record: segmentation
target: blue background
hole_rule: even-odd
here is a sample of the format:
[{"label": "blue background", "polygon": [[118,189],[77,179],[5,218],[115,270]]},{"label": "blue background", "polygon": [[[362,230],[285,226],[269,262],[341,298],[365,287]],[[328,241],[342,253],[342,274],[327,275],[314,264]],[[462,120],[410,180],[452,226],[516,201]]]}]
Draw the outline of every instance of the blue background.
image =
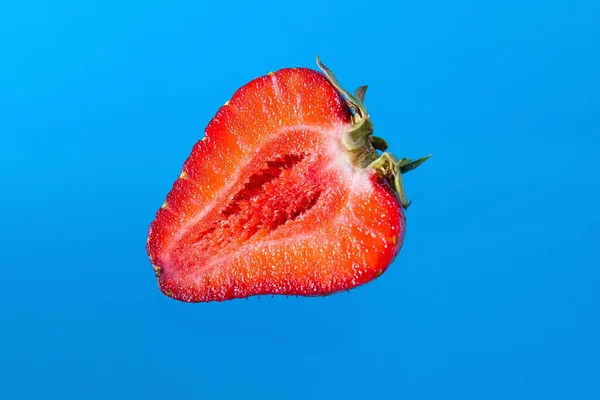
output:
[{"label": "blue background", "polygon": [[[379,1],[227,2],[129,1],[65,1],[4,1],[0,7],[0,134],[2,283],[0,317],[0,399],[212,399],[391,399],[600,399],[600,368],[598,167],[600,91],[600,3],[596,1]],[[314,67],[317,53],[348,89],[368,83],[367,105],[379,136],[386,138],[397,156],[415,157],[433,152],[433,159],[404,178],[408,194],[414,201],[408,212],[408,232],[402,253],[383,277],[348,294],[316,299],[266,298],[192,305],[172,301],[159,292],[145,252],[146,231],[193,145],[216,110],[241,85],[272,70],[294,66]]]}]

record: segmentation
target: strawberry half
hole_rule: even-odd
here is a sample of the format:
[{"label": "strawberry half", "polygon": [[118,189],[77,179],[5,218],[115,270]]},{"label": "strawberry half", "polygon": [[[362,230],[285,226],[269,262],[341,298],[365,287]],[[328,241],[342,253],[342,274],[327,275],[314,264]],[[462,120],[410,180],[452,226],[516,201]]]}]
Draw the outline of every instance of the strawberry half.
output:
[{"label": "strawberry half", "polygon": [[353,95],[344,90],[330,70],[316,58],[323,73],[303,68],[283,69],[254,80],[237,90],[233,97],[221,107],[205,129],[206,136],[196,143],[179,176],[149,229],[147,250],[162,292],[175,299],[187,302],[221,301],[265,294],[299,295],[306,296],[325,295],[354,288],[378,277],[387,269],[401,248],[405,232],[404,208],[409,205],[403,189],[401,176],[424,162],[428,157],[416,160],[398,159],[386,152],[387,143],[373,136],[373,125],[363,104],[366,86],[358,89]]}]

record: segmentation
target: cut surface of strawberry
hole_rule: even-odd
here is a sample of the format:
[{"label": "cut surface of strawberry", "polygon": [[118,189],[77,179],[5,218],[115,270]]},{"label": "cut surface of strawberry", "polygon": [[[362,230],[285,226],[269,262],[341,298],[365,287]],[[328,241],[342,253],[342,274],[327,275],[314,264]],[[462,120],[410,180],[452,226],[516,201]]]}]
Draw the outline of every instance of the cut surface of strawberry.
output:
[{"label": "cut surface of strawberry", "polygon": [[163,294],[178,300],[188,302],[220,301],[266,294],[318,296],[351,289],[375,279],[387,269],[402,247],[405,231],[404,210],[409,204],[404,193],[401,176],[424,162],[428,157],[416,160],[398,159],[386,151],[387,143],[373,135],[373,126],[363,103],[366,87],[359,88],[353,95],[343,89],[333,74],[316,58],[322,73],[307,68],[286,68],[256,79],[241,87],[218,111],[206,128],[204,138],[195,144],[177,179],[149,229],[147,251]]}]

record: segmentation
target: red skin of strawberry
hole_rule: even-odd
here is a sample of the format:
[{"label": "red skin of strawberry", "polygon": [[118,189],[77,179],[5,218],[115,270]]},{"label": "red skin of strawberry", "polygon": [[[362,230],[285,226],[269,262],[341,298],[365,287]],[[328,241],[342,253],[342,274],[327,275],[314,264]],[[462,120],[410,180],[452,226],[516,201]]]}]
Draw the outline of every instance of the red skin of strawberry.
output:
[{"label": "red skin of strawberry", "polygon": [[373,147],[370,133],[356,127],[366,120],[373,131],[361,101],[336,86],[335,77],[305,68],[286,69],[255,79],[236,91],[230,101],[220,108],[205,130],[206,137],[197,142],[149,230],[147,250],[162,292],[177,300],[188,302],[220,301],[267,294],[313,296],[321,296],[351,289],[375,279],[387,269],[400,251],[405,233],[404,197],[402,187],[394,186],[394,174],[401,175],[387,159],[383,160]]}]

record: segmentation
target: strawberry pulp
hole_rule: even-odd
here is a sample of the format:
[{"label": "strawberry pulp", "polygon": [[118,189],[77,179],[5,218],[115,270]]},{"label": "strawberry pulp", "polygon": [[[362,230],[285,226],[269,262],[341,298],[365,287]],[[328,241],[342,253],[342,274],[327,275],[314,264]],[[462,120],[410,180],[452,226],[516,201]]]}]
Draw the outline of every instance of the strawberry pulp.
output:
[{"label": "strawberry pulp", "polygon": [[352,288],[378,277],[391,263],[402,245],[405,225],[403,207],[409,206],[402,188],[401,175],[426,160],[397,160],[388,153],[378,154],[388,146],[383,141],[372,136],[372,125],[363,105],[364,89],[353,96],[343,90],[331,72],[318,62],[326,76],[307,69],[285,69],[255,80],[238,90],[229,102],[219,110],[207,127],[205,138],[197,143],[150,229],[147,248],[161,288],[165,294],[182,301],[219,301],[262,294],[323,295]]}]

